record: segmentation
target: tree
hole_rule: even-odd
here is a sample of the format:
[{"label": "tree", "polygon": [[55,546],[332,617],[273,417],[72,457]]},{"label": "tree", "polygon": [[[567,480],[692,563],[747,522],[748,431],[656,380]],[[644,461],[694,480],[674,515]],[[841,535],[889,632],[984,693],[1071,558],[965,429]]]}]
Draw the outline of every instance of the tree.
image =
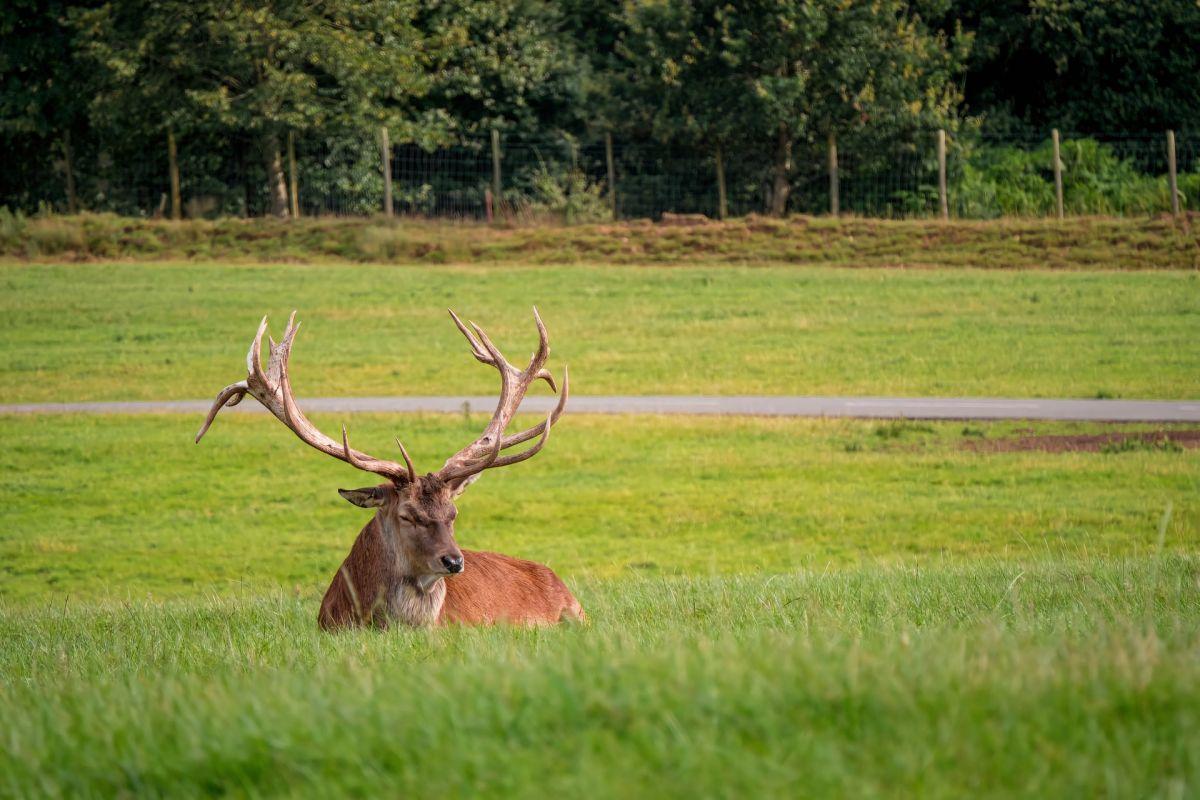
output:
[{"label": "tree", "polygon": [[734,139],[771,149],[769,211],[777,216],[785,213],[791,188],[794,150],[799,143],[811,143],[832,133],[922,125],[936,126],[952,115],[958,93],[953,80],[969,37],[935,34],[900,0],[805,0],[731,4],[722,0],[688,0],[676,3],[643,2],[627,8],[627,32],[616,49],[624,65],[616,93],[630,105],[629,118],[640,121],[665,140],[681,137],[715,146]]},{"label": "tree", "polygon": [[404,136],[421,123],[413,112],[414,100],[427,88],[425,42],[412,24],[416,4],[407,0],[324,0],[318,3],[284,0],[261,3],[220,0],[113,0],[100,8],[77,14],[76,21],[87,56],[105,72],[107,89],[98,94],[92,108],[96,118],[112,124],[141,119],[148,133],[216,127],[251,132],[257,140],[266,171],[271,214],[286,217],[288,209],[280,140],[286,130],[373,129],[385,123]]},{"label": "tree", "polygon": [[91,77],[74,58],[73,45],[74,32],[69,21],[72,9],[82,5],[61,0],[11,0],[0,8],[0,38],[5,44],[0,50],[0,133],[7,141],[4,147],[10,162],[0,179],[0,195],[18,196],[35,189],[44,199],[47,161],[43,154],[49,148],[61,157],[61,176],[68,210],[74,212],[77,208],[75,181],[75,142],[86,127],[87,103],[93,84]]},{"label": "tree", "polygon": [[976,31],[976,44],[968,60],[964,95],[969,112],[985,115],[992,130],[1045,130],[1051,126],[1086,132],[1129,132],[1168,128],[1194,128],[1200,125],[1200,5],[1194,0],[1112,0],[1103,3],[1084,0],[952,0],[937,19],[944,30],[959,23]]},{"label": "tree", "polygon": [[430,89],[421,106],[447,122],[447,129],[469,135],[494,129],[533,136],[577,128],[581,109],[579,60],[568,36],[564,35],[558,5],[540,0],[432,0],[424,4],[416,23],[439,53],[430,67]]}]

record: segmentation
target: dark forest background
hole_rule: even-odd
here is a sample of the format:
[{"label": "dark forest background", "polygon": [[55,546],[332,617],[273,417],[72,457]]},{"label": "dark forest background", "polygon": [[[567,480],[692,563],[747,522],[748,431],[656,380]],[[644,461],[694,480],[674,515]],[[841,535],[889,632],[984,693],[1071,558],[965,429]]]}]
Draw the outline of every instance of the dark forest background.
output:
[{"label": "dark forest background", "polygon": [[[0,10],[0,206],[161,214],[170,142],[176,149],[190,214],[288,214],[289,142],[297,160],[309,212],[360,213],[379,208],[378,132],[386,127],[394,148],[397,206],[415,213],[478,212],[481,187],[489,182],[491,131],[503,137],[506,192],[584,217],[606,213],[604,137],[611,137],[629,216],[667,207],[711,213],[715,169],[728,176],[730,213],[816,211],[830,140],[841,151],[848,207],[884,204],[883,214],[926,209],[933,130],[948,130],[956,156],[957,214],[1036,213],[1045,209],[1043,144],[1053,127],[1078,144],[1063,156],[1072,175],[1162,174],[1161,145],[1136,150],[1128,145],[1173,129],[1187,142],[1200,117],[1200,5],[1194,0],[815,0],[808,2],[441,0],[346,0],[246,2],[235,0],[8,0]],[[1159,187],[1153,181],[1106,210],[1154,208]],[[633,207],[653,194],[657,206]]]}]

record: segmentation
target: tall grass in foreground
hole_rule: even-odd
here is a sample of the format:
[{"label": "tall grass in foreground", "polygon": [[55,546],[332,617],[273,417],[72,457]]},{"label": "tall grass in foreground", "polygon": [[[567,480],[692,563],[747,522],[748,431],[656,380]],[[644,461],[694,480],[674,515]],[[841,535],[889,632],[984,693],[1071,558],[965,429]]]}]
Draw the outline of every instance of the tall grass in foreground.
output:
[{"label": "tall grass in foreground", "polygon": [[315,602],[280,596],[176,603],[24,608],[0,612],[0,792],[14,796],[213,795],[359,795],[786,796],[1186,796],[1200,787],[1200,563],[1193,557],[1165,556],[1089,565],[1060,561],[794,575],[594,582],[577,587],[593,621],[587,626],[539,630],[467,629],[319,634],[314,625]]}]

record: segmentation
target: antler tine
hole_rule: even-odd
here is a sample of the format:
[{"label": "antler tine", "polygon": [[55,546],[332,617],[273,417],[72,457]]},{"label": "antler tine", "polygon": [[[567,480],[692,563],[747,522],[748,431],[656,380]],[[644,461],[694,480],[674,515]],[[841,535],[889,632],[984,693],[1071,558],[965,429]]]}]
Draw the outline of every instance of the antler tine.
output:
[{"label": "antler tine", "polygon": [[242,399],[248,390],[247,381],[240,381],[226,387],[221,390],[206,416],[205,420],[196,435],[194,441],[198,443],[210,427],[221,408],[234,405]]},{"label": "antler tine", "polygon": [[415,482],[416,478],[416,472],[412,461],[406,449],[398,437],[395,437],[395,442],[400,450],[406,466],[408,475],[408,481],[411,483]]},{"label": "antler tine", "polygon": [[493,463],[489,464],[485,469],[505,466],[521,462],[532,457],[542,449],[548,440],[553,422],[554,412],[552,411],[547,417],[545,421],[534,428],[541,428],[541,437],[535,445],[521,453],[496,459]]},{"label": "antler tine", "polygon": [[[501,390],[495,411],[480,437],[446,461],[439,475],[445,480],[454,481],[469,477],[485,469],[516,463],[530,457],[544,446],[548,430],[562,413],[569,395],[569,377],[564,372],[564,382],[558,402],[545,421],[523,432],[504,437],[504,430],[515,414],[530,385],[537,380],[545,380],[554,391],[559,392],[553,377],[545,367],[550,352],[547,330],[535,306],[533,313],[539,337],[538,345],[525,371],[513,367],[482,328],[473,322],[464,323],[451,311],[456,324],[475,350],[477,359],[495,366],[501,375]],[[528,451],[512,456],[498,457],[499,451],[539,436],[543,439]],[[480,350],[486,353],[486,360],[480,357]],[[482,460],[484,453],[490,457]]]},{"label": "antler tine", "polygon": [[292,346],[300,325],[295,320],[296,312],[292,311],[284,334],[279,343],[270,340],[268,362],[265,371],[261,362],[262,339],[267,330],[267,318],[263,317],[247,355],[247,378],[223,389],[216,399],[196,437],[197,443],[207,431],[222,407],[235,405],[248,393],[256,399],[303,441],[312,447],[364,470],[388,477],[394,481],[411,481],[415,479],[415,471],[406,451],[400,447],[406,462],[402,465],[390,460],[377,459],[365,453],[348,448],[345,433],[340,444],[319,431],[305,416],[296,404],[292,390],[288,365]]},{"label": "antler tine", "polygon": [[365,471],[370,471],[367,463],[359,459],[356,452],[349,447],[347,430],[344,422],[341,427],[342,429],[342,445],[344,460],[356,467]]},{"label": "antler tine", "polygon": [[455,324],[467,340],[471,346],[474,357],[482,363],[492,365],[494,362],[483,349],[474,336],[462,321],[452,309],[447,309]]},{"label": "antler tine", "polygon": [[[541,369],[549,355],[549,349],[548,334],[544,324],[535,305],[533,311],[534,320],[539,333],[539,345],[537,350],[532,357],[527,372],[535,372]],[[536,363],[537,367],[533,367]]]},{"label": "antler tine", "polygon": [[319,431],[306,417],[296,403],[290,381],[289,360],[292,343],[299,326],[290,324],[277,350],[279,389],[283,412],[283,421],[301,440],[318,450],[347,462],[360,469],[387,477],[395,481],[408,480],[408,476],[415,473],[410,464],[402,465],[392,461],[379,459],[362,452],[347,449],[345,435],[340,450],[336,442]]},{"label": "antler tine", "polygon": [[255,336],[247,353],[247,369],[249,377],[265,384],[266,378],[261,365],[261,348],[262,338],[267,329],[268,323],[268,317],[264,315]]},{"label": "antler tine", "polygon": [[490,357],[490,363],[501,368],[505,368],[510,371],[516,371],[486,334],[483,329],[472,321],[469,321],[469,324],[479,338]]},{"label": "antler tine", "polygon": [[535,374],[534,379],[537,380],[545,380],[548,384],[553,392],[557,393],[558,389],[551,373],[547,369],[542,368]]},{"label": "antler tine", "polygon": [[517,434],[505,436],[502,440],[501,449],[506,449],[517,444],[527,441],[540,435],[547,424],[552,425],[556,422],[563,412],[569,396],[569,373],[565,364],[564,369],[562,392],[555,407],[551,412],[547,422],[543,422]]},{"label": "antler tine", "polygon": [[[346,425],[342,424],[342,453],[345,461],[362,470],[384,475],[388,477],[395,477],[379,471],[379,464],[384,463],[360,453],[349,446]],[[398,438],[394,439],[405,459],[406,473],[405,477],[408,483],[413,483],[416,479],[414,466],[406,450]]]}]

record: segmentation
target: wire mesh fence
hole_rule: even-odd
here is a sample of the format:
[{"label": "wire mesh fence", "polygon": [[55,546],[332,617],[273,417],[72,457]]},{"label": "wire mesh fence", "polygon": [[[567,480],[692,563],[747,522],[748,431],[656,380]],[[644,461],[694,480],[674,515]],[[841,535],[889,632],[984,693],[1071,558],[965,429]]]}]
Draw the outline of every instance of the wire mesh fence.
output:
[{"label": "wire mesh fence", "polygon": [[[398,215],[430,218],[595,221],[617,218],[658,218],[667,213],[720,215],[719,170],[724,170],[726,214],[733,216],[768,212],[786,192],[785,209],[792,213],[829,214],[834,183],[839,213],[870,217],[928,217],[940,214],[942,177],[934,130],[887,138],[850,137],[836,143],[836,175],[831,174],[829,143],[824,139],[796,143],[784,159],[769,146],[704,147],[651,141],[568,136],[528,138],[478,136],[435,148],[404,142],[390,146],[391,209]],[[68,149],[59,142],[2,141],[8,155],[0,180],[0,205],[23,210],[69,210],[68,165],[77,209],[145,217],[170,215],[170,172],[167,147],[116,141],[82,141]],[[1053,145],[1049,136],[999,137],[974,134],[948,135],[943,179],[949,216],[978,219],[1006,216],[1042,216],[1057,213]],[[1063,207],[1066,214],[1151,215],[1171,211],[1166,133],[1063,135],[1060,150]],[[306,216],[374,214],[384,212],[385,182],[380,140],[375,132],[296,136],[293,163],[285,164],[286,179],[294,173],[299,212]],[[250,136],[209,133],[178,137],[177,155],[182,217],[257,216],[269,213],[268,166],[259,141]],[[1182,210],[1195,209],[1200,201],[1200,136],[1176,135],[1177,199]]]}]

